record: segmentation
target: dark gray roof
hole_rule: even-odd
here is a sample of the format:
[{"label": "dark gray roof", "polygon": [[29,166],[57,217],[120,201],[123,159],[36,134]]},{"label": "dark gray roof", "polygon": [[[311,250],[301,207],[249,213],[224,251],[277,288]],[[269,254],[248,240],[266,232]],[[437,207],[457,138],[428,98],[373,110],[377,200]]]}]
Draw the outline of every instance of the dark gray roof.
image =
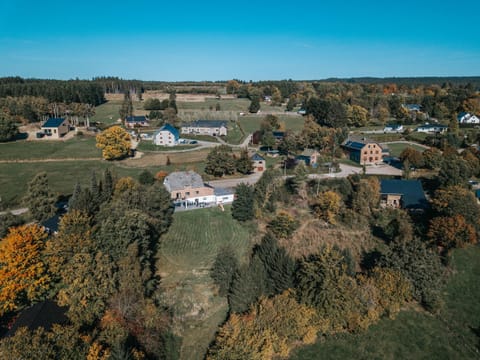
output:
[{"label": "dark gray roof", "polygon": [[200,127],[214,128],[223,127],[221,126],[227,127],[227,121],[225,120],[197,120],[192,122],[183,124],[182,126],[185,127],[197,127],[202,128]]},{"label": "dark gray roof", "polygon": [[377,142],[367,138],[366,137],[350,136],[343,144],[344,147],[351,150],[361,150],[366,144],[373,143],[377,144],[381,148],[383,147],[378,143]]},{"label": "dark gray roof", "polygon": [[179,172],[173,172],[166,176],[164,181],[164,185],[168,191],[182,190],[187,187],[191,187],[195,188],[199,187],[203,187],[204,185],[203,181],[200,175],[193,171],[183,171]]},{"label": "dark gray roof", "polygon": [[42,126],[42,128],[54,128],[58,127],[63,123],[65,119],[63,118],[49,118]]},{"label": "dark gray roof", "polygon": [[218,196],[223,196],[235,194],[235,191],[233,189],[227,188],[215,188],[214,191],[215,195]]},{"label": "dark gray roof", "polygon": [[149,120],[145,117],[147,116],[140,115],[142,116],[127,116],[126,121],[129,122],[143,122]]},{"label": "dark gray roof", "polygon": [[402,204],[403,208],[410,209],[424,209],[428,207],[428,203],[425,196],[421,182],[418,180],[392,180],[381,180],[381,194],[395,194],[402,195]]},{"label": "dark gray roof", "polygon": [[251,160],[256,161],[264,161],[265,159],[257,153],[256,153],[251,156]]}]

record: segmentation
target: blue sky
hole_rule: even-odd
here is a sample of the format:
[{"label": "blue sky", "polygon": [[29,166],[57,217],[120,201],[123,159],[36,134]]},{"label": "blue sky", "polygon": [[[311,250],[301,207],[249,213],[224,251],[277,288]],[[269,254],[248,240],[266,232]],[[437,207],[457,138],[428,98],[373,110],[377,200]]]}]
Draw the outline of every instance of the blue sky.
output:
[{"label": "blue sky", "polygon": [[443,1],[423,0],[395,2],[377,1],[359,2],[350,0],[338,1],[260,1],[252,2],[216,1],[170,1],[118,0],[51,1],[0,0],[0,76],[14,76],[67,79],[108,75],[131,79],[176,81],[187,80],[226,80],[234,78],[244,80],[293,79],[319,79],[331,77],[389,76],[465,76],[480,75],[480,43],[479,26],[480,2],[471,0]]}]

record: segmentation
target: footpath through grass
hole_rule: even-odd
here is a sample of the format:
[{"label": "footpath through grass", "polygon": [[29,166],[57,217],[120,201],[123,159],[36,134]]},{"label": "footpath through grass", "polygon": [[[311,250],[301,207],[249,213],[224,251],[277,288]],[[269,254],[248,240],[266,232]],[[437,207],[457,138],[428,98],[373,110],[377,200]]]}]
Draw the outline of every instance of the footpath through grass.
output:
[{"label": "footpath through grass", "polygon": [[245,259],[251,247],[252,230],[234,220],[231,216],[230,206],[226,206],[224,211],[218,208],[211,208],[175,213],[174,222],[166,236],[162,238],[162,242],[158,264],[165,301],[173,307],[175,330],[184,338],[180,358],[191,360],[202,359],[219,326],[225,319],[227,315],[227,300],[217,295],[215,287],[210,277],[209,271],[219,250],[224,246],[230,245],[235,251],[239,259]]},{"label": "footpath through grass", "polygon": [[291,358],[298,360],[331,359],[474,359],[480,358],[479,346],[480,338],[478,334],[480,327],[480,247],[474,247],[455,251],[452,258],[453,273],[447,283],[444,294],[444,304],[441,311],[436,316],[423,311],[409,310],[401,312],[395,320],[384,319],[364,332],[356,334],[341,334],[310,346],[298,349]]}]

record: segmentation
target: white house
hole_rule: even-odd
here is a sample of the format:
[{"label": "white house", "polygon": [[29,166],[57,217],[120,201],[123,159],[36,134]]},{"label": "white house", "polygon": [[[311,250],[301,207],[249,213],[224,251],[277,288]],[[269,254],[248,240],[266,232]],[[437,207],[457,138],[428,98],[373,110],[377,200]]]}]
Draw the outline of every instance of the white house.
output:
[{"label": "white house", "polygon": [[216,199],[216,204],[228,204],[233,202],[234,200],[235,195],[235,191],[231,189],[227,188],[215,188],[214,191]]},{"label": "white house", "polygon": [[181,130],[181,134],[205,135],[216,136],[227,136],[227,121],[219,120],[197,120],[192,122],[188,123],[182,125]]},{"label": "white house", "polygon": [[167,124],[163,126],[154,134],[153,139],[154,144],[160,146],[174,146],[178,144],[179,138],[179,134],[178,130],[169,124]]},{"label": "white house", "polygon": [[419,132],[430,133],[443,133],[447,131],[448,127],[444,125],[432,124],[424,124],[426,125],[422,125],[416,128],[415,131]]},{"label": "white house", "polygon": [[403,125],[399,124],[388,124],[384,127],[383,131],[387,133],[396,132],[396,133],[401,132],[404,130]]},{"label": "white house", "polygon": [[479,119],[476,115],[468,113],[469,112],[462,112],[458,114],[457,119],[459,123],[466,124],[479,124],[480,122],[480,117]]}]

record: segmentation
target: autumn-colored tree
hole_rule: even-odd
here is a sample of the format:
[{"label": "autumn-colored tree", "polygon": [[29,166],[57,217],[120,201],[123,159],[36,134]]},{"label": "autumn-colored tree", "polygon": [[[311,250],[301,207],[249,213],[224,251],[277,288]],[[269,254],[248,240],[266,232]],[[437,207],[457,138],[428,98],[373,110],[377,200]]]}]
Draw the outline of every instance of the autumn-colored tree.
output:
[{"label": "autumn-colored tree", "polygon": [[440,252],[447,255],[449,251],[454,248],[463,247],[467,244],[473,244],[477,242],[477,236],[474,227],[465,220],[464,216],[458,214],[450,217],[437,217],[431,220],[427,235],[433,245],[437,246]]},{"label": "autumn-colored tree", "polygon": [[252,306],[248,314],[240,315],[232,314],[226,324],[222,326],[213,345],[207,355],[207,359],[259,359],[284,358],[288,357],[292,349],[300,344],[310,344],[315,342],[318,331],[323,332],[325,327],[312,308],[297,302],[291,291],[286,291],[272,298],[261,298],[258,304]]},{"label": "autumn-colored tree", "polygon": [[378,207],[380,200],[380,183],[377,177],[367,177],[369,178],[361,179],[357,182],[353,182],[354,190],[352,197],[352,209],[361,214],[368,216],[371,214],[372,210]]},{"label": "autumn-colored tree", "polygon": [[48,265],[49,271],[54,278],[60,278],[63,270],[70,265],[68,264],[75,254],[92,251],[94,245],[91,236],[91,223],[92,219],[85,213],[77,210],[71,210],[61,218],[57,236],[50,238],[46,244],[45,255],[48,260]]},{"label": "autumn-colored tree", "polygon": [[478,230],[480,226],[479,222],[480,214],[480,208],[474,195],[470,190],[462,186],[449,186],[449,187],[438,189],[434,194],[432,201],[432,209],[440,216],[452,217],[456,215],[460,215],[464,217],[467,222]]},{"label": "autumn-colored tree", "polygon": [[44,248],[47,235],[42,227],[34,224],[11,228],[8,234],[0,243],[0,315],[12,310],[14,310],[31,302],[41,298],[49,288],[50,279],[47,273],[47,268],[42,260],[41,255]]},{"label": "autumn-colored tree", "polygon": [[440,150],[436,148],[428,148],[430,149],[426,149],[423,153],[424,164],[426,168],[431,169],[436,169],[440,167],[442,163],[442,154]]},{"label": "autumn-colored tree", "polygon": [[110,260],[109,256],[99,252],[92,254],[86,252],[75,254],[69,263],[69,266],[63,269],[61,280],[64,286],[58,293],[58,301],[60,305],[69,307],[67,314],[73,323],[79,325],[85,324],[89,325],[101,317],[107,306],[108,299],[113,293],[116,287],[117,280],[115,264]]},{"label": "autumn-colored tree", "polygon": [[337,192],[328,190],[321,193],[317,196],[312,205],[313,210],[317,217],[331,224],[336,224],[336,217],[340,211],[341,203],[341,197]]},{"label": "autumn-colored tree", "polygon": [[112,160],[121,159],[125,157],[129,154],[131,146],[130,136],[124,129],[119,126],[112,126],[96,136],[96,147],[102,149],[102,155],[104,159],[108,160]]},{"label": "autumn-colored tree", "polygon": [[411,147],[408,147],[403,150],[399,156],[400,160],[403,162],[408,159],[410,165],[416,167],[416,168],[420,168],[424,166],[424,161],[423,156],[421,152]]},{"label": "autumn-colored tree", "polygon": [[357,127],[361,127],[367,125],[369,119],[369,115],[368,110],[363,107],[359,105],[347,105],[347,116],[349,121],[349,125],[352,126]]},{"label": "autumn-colored tree", "polygon": [[279,238],[289,238],[298,227],[300,222],[292,216],[286,212],[280,211],[274,219],[269,223],[267,228],[276,236]]}]

